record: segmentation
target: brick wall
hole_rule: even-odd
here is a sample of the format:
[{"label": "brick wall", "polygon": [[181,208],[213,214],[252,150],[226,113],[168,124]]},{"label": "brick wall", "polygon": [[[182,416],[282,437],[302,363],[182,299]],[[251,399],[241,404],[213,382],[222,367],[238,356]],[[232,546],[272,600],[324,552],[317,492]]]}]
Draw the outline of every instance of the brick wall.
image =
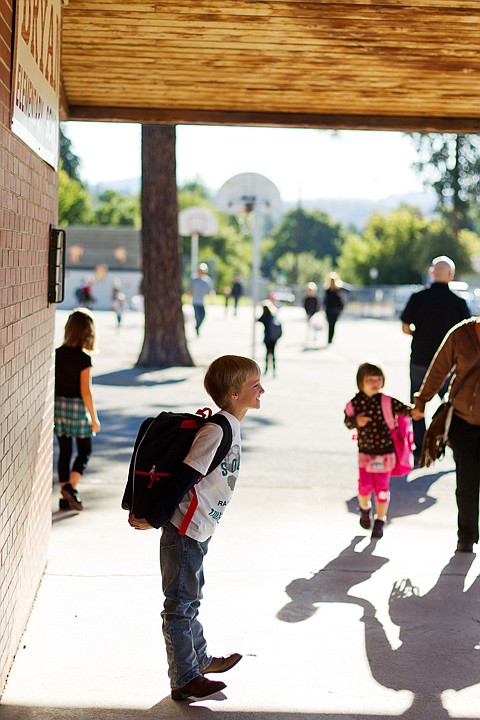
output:
[{"label": "brick wall", "polygon": [[0,349],[0,441],[2,445],[0,476],[0,694],[3,688],[29,614],[46,562],[51,519],[54,307],[47,304],[48,244],[49,225],[57,221],[57,177],[55,171],[10,132],[10,97],[13,0],[3,0],[0,4]]}]

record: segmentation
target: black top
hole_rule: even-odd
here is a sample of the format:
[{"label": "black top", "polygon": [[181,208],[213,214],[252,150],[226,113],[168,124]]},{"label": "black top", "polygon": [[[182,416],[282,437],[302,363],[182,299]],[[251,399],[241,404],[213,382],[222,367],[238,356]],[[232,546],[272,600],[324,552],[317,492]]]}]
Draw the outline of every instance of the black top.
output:
[{"label": "black top", "polygon": [[75,398],[81,397],[80,388],[80,374],[82,370],[92,366],[91,358],[83,349],[76,347],[63,346],[56,349],[55,353],[56,357],[55,364],[55,396]]},{"label": "black top", "polygon": [[235,281],[232,286],[231,290],[231,294],[233,298],[238,298],[242,295],[243,289],[241,283],[237,281]]},{"label": "black top", "polygon": [[448,331],[455,325],[471,316],[469,309],[464,299],[460,297],[450,290],[447,283],[435,282],[429,288],[413,294],[408,301],[406,306],[401,315],[402,322],[415,325],[411,348],[411,364],[427,367]]},{"label": "black top", "polygon": [[324,306],[327,313],[333,312],[335,313],[339,313],[343,310],[344,302],[340,291],[338,290],[326,289],[324,297]]},{"label": "black top", "polygon": [[304,299],[304,308],[308,317],[309,318],[313,316],[317,311],[319,309],[319,305],[318,298],[315,296],[306,295]]}]

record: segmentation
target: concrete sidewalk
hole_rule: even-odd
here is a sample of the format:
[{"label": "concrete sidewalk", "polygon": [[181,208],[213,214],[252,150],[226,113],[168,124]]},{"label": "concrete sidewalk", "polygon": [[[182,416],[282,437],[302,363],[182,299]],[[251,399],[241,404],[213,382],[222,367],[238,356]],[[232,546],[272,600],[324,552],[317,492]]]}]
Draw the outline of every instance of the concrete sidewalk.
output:
[{"label": "concrete sidewalk", "polygon": [[[211,306],[199,339],[189,324],[190,348],[197,367],[141,372],[133,368],[142,340],[141,316],[129,314],[119,332],[112,313],[96,313],[101,352],[94,358],[95,392],[102,426],[81,491],[85,506],[83,513],[58,513],[58,488],[52,496],[53,522],[49,563],[0,706],[1,720],[125,719],[142,716],[168,720],[187,715],[247,720],[335,720],[400,717],[422,720],[480,717],[480,616],[479,563],[475,555],[454,555],[456,528],[453,463],[449,457],[430,471],[416,470],[407,478],[393,479],[390,518],[383,540],[375,542],[359,527],[356,509],[356,448],[343,424],[343,406],[355,392],[355,371],[361,360],[376,359],[387,374],[387,392],[407,401],[409,341],[397,322],[341,318],[333,346],[305,347],[305,322],[301,308],[282,308],[284,334],[278,345],[278,375],[262,379],[266,390],[260,412],[250,411],[243,423],[242,469],[233,500],[210,545],[201,615],[212,654],[242,651],[244,660],[224,677],[228,689],[208,700],[175,704],[170,698],[159,612],[162,604],[158,563],[159,532],[134,533],[120,507],[132,445],[140,420],[165,408],[193,410],[210,403],[201,385],[206,364],[221,353],[251,353],[252,311],[244,307],[237,318]],[[58,312],[59,343],[66,314]],[[257,348],[262,349],[260,325]]]}]

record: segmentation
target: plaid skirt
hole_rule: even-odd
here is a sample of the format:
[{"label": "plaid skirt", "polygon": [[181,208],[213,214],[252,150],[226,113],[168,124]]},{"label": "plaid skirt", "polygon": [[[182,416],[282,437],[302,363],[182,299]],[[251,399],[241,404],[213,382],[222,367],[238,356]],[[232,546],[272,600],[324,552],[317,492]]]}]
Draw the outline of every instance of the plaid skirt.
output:
[{"label": "plaid skirt", "polygon": [[54,410],[54,431],[57,436],[79,437],[84,438],[92,435],[91,422],[82,399],[56,396]]}]

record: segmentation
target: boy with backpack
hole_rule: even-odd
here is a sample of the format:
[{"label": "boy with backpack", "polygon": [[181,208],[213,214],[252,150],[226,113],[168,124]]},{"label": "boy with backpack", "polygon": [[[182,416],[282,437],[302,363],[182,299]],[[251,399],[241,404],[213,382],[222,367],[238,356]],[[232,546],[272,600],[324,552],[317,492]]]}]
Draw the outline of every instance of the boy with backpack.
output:
[{"label": "boy with backpack", "polygon": [[[209,472],[224,434],[221,425],[207,421],[195,435],[192,446],[180,467],[175,471],[168,483],[173,485],[179,479],[187,482],[192,487],[176,507],[170,520],[163,524],[160,545],[160,564],[165,601],[162,613],[163,631],[166,647],[172,699],[177,700],[205,697],[224,689],[225,683],[208,679],[204,675],[226,672],[239,662],[242,656],[237,653],[224,657],[213,657],[209,654],[198,615],[204,581],[203,560],[207,552],[209,542],[232,496],[239,472],[241,449],[240,424],[248,410],[260,408],[260,398],[264,391],[260,381],[261,373],[256,361],[241,356],[227,355],[213,361],[206,372],[204,383],[206,391],[221,409],[219,413],[227,419],[232,431],[232,441],[230,449],[221,463]],[[147,517],[139,518],[130,513],[129,524],[138,531],[159,527],[160,515],[153,510]]]},{"label": "boy with backpack", "polygon": [[[373,491],[375,498],[376,511],[371,538],[382,538],[390,499],[390,478],[398,462],[391,427],[385,416],[385,399],[390,401],[391,415],[410,417],[413,406],[407,405],[395,398],[386,396],[381,393],[385,383],[385,374],[379,366],[369,363],[362,363],[357,370],[356,380],[359,391],[346,406],[344,422],[348,429],[356,429],[359,453],[358,458],[358,495],[361,527],[369,530],[372,526],[372,517],[371,496]],[[409,437],[412,466],[413,468],[413,456],[411,452],[412,436]]]}]

